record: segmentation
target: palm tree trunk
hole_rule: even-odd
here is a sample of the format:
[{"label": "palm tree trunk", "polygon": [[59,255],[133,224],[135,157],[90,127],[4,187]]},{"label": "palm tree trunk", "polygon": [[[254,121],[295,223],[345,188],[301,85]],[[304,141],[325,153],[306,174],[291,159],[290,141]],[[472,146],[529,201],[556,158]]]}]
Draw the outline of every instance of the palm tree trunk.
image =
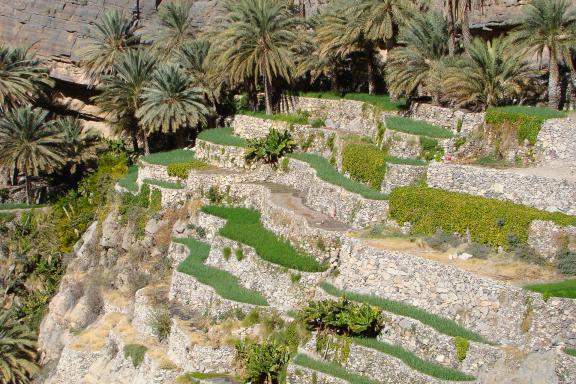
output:
[{"label": "palm tree trunk", "polygon": [[13,186],[17,185],[18,181],[18,178],[19,172],[18,168],[16,164],[14,164],[12,172],[11,183],[12,187]]},{"label": "palm tree trunk", "polygon": [[269,80],[267,76],[266,71],[263,71],[263,76],[265,95],[265,100],[266,114],[268,115],[272,115],[273,113],[271,101],[271,92]]},{"label": "palm tree trunk", "polygon": [[373,60],[373,54],[371,51],[368,56],[368,81],[369,95],[375,95],[376,93],[376,83],[375,68]]},{"label": "palm tree trunk", "polygon": [[144,153],[146,156],[150,154],[149,146],[148,137],[146,130],[143,128],[142,127],[143,143],[144,149]]},{"label": "palm tree trunk", "polygon": [[31,198],[31,187],[28,172],[27,166],[25,166],[24,170],[25,182],[26,202],[28,204],[30,204]]},{"label": "palm tree trunk", "polygon": [[329,77],[331,86],[331,90],[337,92],[339,91],[339,87],[337,75],[336,74],[331,72],[330,74],[329,72]]},{"label": "palm tree trunk", "polygon": [[569,93],[570,102],[568,106],[568,110],[576,110],[576,70],[571,70],[569,74],[569,79],[568,83]]},{"label": "palm tree trunk", "polygon": [[465,6],[464,11],[462,17],[461,26],[464,45],[466,48],[470,43],[472,38],[471,35],[469,22],[469,18],[471,9],[468,5],[470,4],[468,2]]},{"label": "palm tree trunk", "polygon": [[452,1],[446,0],[444,4],[445,5],[444,10],[448,20],[448,30],[449,38],[448,42],[449,56],[453,56],[455,52],[455,45],[456,47],[455,40],[456,36],[455,35],[454,20],[454,16],[452,4]]},{"label": "palm tree trunk", "polygon": [[551,108],[558,109],[560,105],[560,91],[559,82],[560,78],[558,60],[556,54],[556,50],[551,47],[548,48],[550,54],[549,67],[548,95],[548,106]]}]

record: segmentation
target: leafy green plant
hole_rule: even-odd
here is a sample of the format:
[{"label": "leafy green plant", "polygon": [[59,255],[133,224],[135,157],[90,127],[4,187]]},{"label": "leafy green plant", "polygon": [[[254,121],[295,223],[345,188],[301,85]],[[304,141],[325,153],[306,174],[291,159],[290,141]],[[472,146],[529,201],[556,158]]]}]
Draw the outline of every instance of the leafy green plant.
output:
[{"label": "leafy green plant", "polygon": [[142,363],[144,361],[144,357],[148,349],[146,346],[138,344],[126,344],[123,349],[125,358],[131,358],[134,368],[138,368]]},{"label": "leafy green plant", "polygon": [[378,307],[364,304],[357,304],[344,298],[337,300],[328,300],[312,302],[298,314],[298,320],[302,321],[308,325],[311,329],[322,331],[326,330],[340,335],[353,336],[369,336],[373,337],[377,335],[383,326],[383,317]]},{"label": "leafy green plant", "polygon": [[235,254],[236,258],[238,261],[242,261],[244,258],[244,253],[242,248],[240,247],[235,250]]},{"label": "leafy green plant", "polygon": [[179,163],[169,164],[167,167],[167,172],[169,176],[177,177],[180,179],[187,179],[189,174],[191,170],[204,170],[210,167],[207,163],[199,160],[192,160],[185,163]]},{"label": "leafy green plant", "polygon": [[223,248],[223,256],[226,261],[228,261],[230,259],[232,251],[230,247],[229,248],[228,246]]},{"label": "leafy green plant", "polygon": [[0,355],[1,375],[0,382],[8,384],[15,383],[27,384],[32,383],[32,379],[35,374],[39,372],[39,368],[36,362],[36,335],[24,325],[20,324],[16,319],[13,312],[3,309],[0,312]]},{"label": "leafy green plant", "polygon": [[556,256],[556,268],[562,273],[566,275],[576,275],[576,252],[568,250],[561,250]]},{"label": "leafy green plant", "polygon": [[281,157],[288,153],[291,153],[296,147],[296,143],[291,136],[290,132],[286,131],[281,132],[275,129],[271,129],[265,138],[259,138],[248,141],[247,149],[245,154],[245,158],[250,161],[255,160],[262,160],[267,163],[276,164]]},{"label": "leafy green plant", "polygon": [[314,128],[320,128],[325,126],[326,124],[324,119],[315,119],[311,122],[311,126]]},{"label": "leafy green plant", "polygon": [[280,169],[284,172],[288,172],[289,170],[289,158],[285,157],[286,158],[283,158],[280,164]]},{"label": "leafy green plant", "polygon": [[435,160],[439,161],[444,154],[444,150],[439,144],[437,140],[432,138],[421,136],[419,140],[421,148],[421,156],[424,160],[428,161]]},{"label": "leafy green plant", "polygon": [[457,359],[461,362],[465,360],[466,359],[469,348],[469,341],[462,337],[458,336],[453,338],[453,340],[456,352]]},{"label": "leafy green plant", "polygon": [[526,243],[528,238],[528,228],[533,220],[549,220],[561,225],[575,225],[576,217],[557,212],[553,213],[540,210],[509,202],[431,188],[423,186],[409,186],[394,189],[390,195],[390,215],[400,223],[412,222],[412,233],[417,234],[432,235],[439,227],[446,232],[463,234],[469,231],[472,239],[479,243],[494,246],[508,246],[508,235],[518,236],[519,242]]},{"label": "leafy green plant", "polygon": [[376,145],[365,143],[356,143],[353,142],[345,144],[342,155],[342,170],[350,175],[352,179],[365,183],[377,190],[380,189],[386,170],[386,153],[380,149]]},{"label": "leafy green plant", "polygon": [[279,384],[279,379],[290,359],[290,353],[288,346],[280,344],[274,341],[265,340],[261,344],[248,340],[236,343],[237,359],[245,371],[244,381],[249,383],[262,384],[266,383],[273,384]]}]

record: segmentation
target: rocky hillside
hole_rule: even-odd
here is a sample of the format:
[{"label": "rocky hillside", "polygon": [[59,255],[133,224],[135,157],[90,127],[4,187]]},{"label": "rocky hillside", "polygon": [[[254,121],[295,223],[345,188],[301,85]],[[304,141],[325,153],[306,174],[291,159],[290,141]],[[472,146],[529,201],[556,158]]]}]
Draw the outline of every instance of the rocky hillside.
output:
[{"label": "rocky hillside", "polygon": [[[428,152],[421,137],[396,130],[397,111],[382,112],[361,102],[297,98],[291,113],[303,113],[316,126],[238,115],[230,128],[211,129],[200,135],[195,149],[156,154],[141,160],[137,169],[119,182],[104,214],[93,223],[76,246],[67,273],[41,327],[40,341],[46,363],[54,363],[46,383],[175,383],[233,382],[252,373],[248,357],[267,344],[274,353],[289,353],[285,374],[287,383],[443,383],[456,380],[483,383],[573,383],[576,379],[576,358],[569,354],[576,346],[576,302],[551,291],[542,295],[526,285],[563,277],[551,269],[563,239],[573,240],[576,186],[571,176],[538,174],[553,161],[568,170],[575,145],[556,146],[567,126],[575,128],[572,119],[549,119],[541,129],[535,151],[539,166],[527,173],[414,159]],[[312,327],[301,331],[294,317],[313,300],[336,300],[343,295],[358,305],[369,304],[381,314],[382,328],[367,338],[335,336]],[[269,129],[289,124],[302,149],[307,151],[282,159],[277,166],[244,162],[246,139],[266,135]],[[487,227],[474,226],[458,241],[446,234],[436,244],[451,244],[441,252],[431,246],[431,240],[421,236],[425,224],[408,215],[434,209],[434,204],[420,204],[420,212],[404,205],[424,190],[428,202],[453,199],[430,219],[449,227],[458,219],[484,223]],[[461,115],[452,127],[455,111],[419,108],[410,116],[434,123],[441,147],[450,152],[460,137],[468,137],[483,125],[484,115]],[[377,188],[346,177],[356,172],[347,151],[359,145],[363,150],[354,156],[368,156],[368,141],[386,141],[395,157],[386,159],[386,173]],[[540,262],[521,261],[500,244],[512,244],[506,236],[511,225],[519,232],[513,253],[532,245]],[[500,248],[492,257],[480,241]],[[379,119],[386,120],[386,131],[381,133]],[[434,189],[421,187],[423,176]]]}]

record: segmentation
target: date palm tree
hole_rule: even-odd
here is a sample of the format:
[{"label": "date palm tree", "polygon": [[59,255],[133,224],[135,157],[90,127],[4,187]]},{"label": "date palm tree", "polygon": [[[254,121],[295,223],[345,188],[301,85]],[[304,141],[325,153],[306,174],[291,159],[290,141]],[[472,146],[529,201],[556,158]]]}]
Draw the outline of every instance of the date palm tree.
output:
[{"label": "date palm tree", "polygon": [[444,94],[444,99],[458,106],[464,106],[482,109],[500,104],[504,101],[510,100],[522,92],[523,83],[531,72],[524,58],[524,54],[521,50],[515,49],[510,39],[497,38],[491,41],[486,41],[476,37],[467,48],[467,55],[463,55],[450,69],[445,71],[442,86]]},{"label": "date palm tree", "polygon": [[317,30],[317,37],[323,55],[334,54],[344,58],[355,52],[362,52],[366,60],[369,94],[376,94],[376,81],[377,63],[376,56],[381,46],[392,47],[398,26],[404,23],[410,18],[414,11],[413,3],[407,0],[362,0],[358,1],[340,0],[331,5],[321,16]]},{"label": "date palm tree", "polygon": [[11,312],[6,310],[0,310],[0,383],[5,384],[27,384],[32,383],[32,377],[40,370],[35,361],[37,356],[36,349],[36,335],[16,320]]},{"label": "date palm tree", "polygon": [[398,39],[399,46],[391,50],[387,67],[387,82],[390,93],[396,96],[403,95],[409,96],[416,93],[419,88],[423,88],[430,94],[435,95],[434,100],[438,98],[437,84],[433,84],[434,74],[444,57],[449,54],[448,40],[449,36],[448,21],[440,12],[431,12],[421,16],[415,17],[411,23],[401,27]]},{"label": "date palm tree", "polygon": [[215,104],[220,91],[222,81],[222,77],[219,71],[212,71],[210,63],[207,59],[210,49],[210,42],[206,39],[196,39],[182,45],[176,53],[176,61],[193,80],[195,85],[204,90],[206,98],[213,104]]},{"label": "date palm tree", "polygon": [[64,163],[63,153],[60,148],[62,141],[62,135],[47,121],[48,111],[37,108],[33,110],[29,105],[12,110],[8,110],[0,120],[0,165],[11,167],[23,171],[25,179],[27,203],[30,203],[31,197],[30,176],[38,176],[41,172],[50,171]]},{"label": "date palm tree", "polygon": [[79,50],[80,64],[90,84],[93,85],[100,81],[103,76],[113,74],[114,66],[120,56],[127,51],[136,47],[140,44],[140,39],[135,33],[136,27],[132,20],[126,17],[118,10],[105,12],[96,23],[90,33],[89,37],[85,46]]},{"label": "date palm tree", "polygon": [[62,136],[62,146],[66,153],[66,159],[71,173],[75,173],[77,166],[90,159],[94,158],[95,154],[93,149],[100,139],[100,135],[96,131],[84,129],[81,121],[77,118],[68,116],[64,118],[56,119],[52,123],[56,131],[60,132]]},{"label": "date palm tree", "polygon": [[547,51],[549,72],[548,89],[548,103],[549,107],[557,109],[561,107],[560,73],[559,64],[563,59],[565,64],[572,68],[570,52],[576,45],[576,8],[570,0],[534,0],[526,6],[523,21],[515,33],[515,40],[525,46],[530,53],[536,53],[541,57]]},{"label": "date palm tree", "polygon": [[193,79],[185,73],[182,69],[175,65],[167,64],[159,67],[155,72],[151,80],[142,92],[142,104],[135,115],[139,120],[141,125],[147,133],[156,131],[163,132],[175,132],[181,128],[190,127],[195,127],[199,124],[206,124],[206,117],[208,110],[204,104],[204,90],[194,86]]},{"label": "date palm tree", "polygon": [[154,42],[154,46],[160,59],[165,60],[176,50],[184,44],[190,41],[194,38],[195,29],[192,18],[191,5],[178,0],[177,2],[171,2],[161,5],[158,11],[157,18],[146,35]]},{"label": "date palm tree", "polygon": [[54,86],[54,81],[49,78],[49,70],[44,66],[42,61],[32,56],[28,50],[20,48],[13,48],[5,46],[0,46],[0,113],[8,107],[12,107],[26,103],[35,101],[38,95],[46,89]]},{"label": "date palm tree", "polygon": [[294,54],[293,50],[299,35],[295,28],[302,22],[290,13],[287,3],[281,0],[227,0],[224,4],[224,16],[217,25],[212,35],[213,42],[208,61],[215,63],[217,69],[226,75],[230,83],[240,83],[252,78],[256,83],[261,78],[265,92],[266,108],[266,114],[272,114],[272,84],[276,78],[291,82],[295,67]]},{"label": "date palm tree", "polygon": [[[92,98],[102,111],[111,115],[116,122],[118,130],[122,132],[127,132],[131,135],[134,150],[138,150],[138,139],[139,125],[136,116],[136,111],[140,108],[142,101],[142,92],[146,84],[151,78],[156,65],[156,58],[144,49],[138,49],[136,50],[131,50],[122,55],[114,66],[114,75],[110,75],[104,76],[99,87],[100,94]],[[144,140],[143,140],[145,152],[149,152],[147,136],[145,131],[141,130]]]}]

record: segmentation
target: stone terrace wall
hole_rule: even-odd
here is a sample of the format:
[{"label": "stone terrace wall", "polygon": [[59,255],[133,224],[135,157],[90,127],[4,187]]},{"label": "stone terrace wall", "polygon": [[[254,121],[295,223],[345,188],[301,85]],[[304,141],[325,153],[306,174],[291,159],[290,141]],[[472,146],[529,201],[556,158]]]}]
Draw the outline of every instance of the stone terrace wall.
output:
[{"label": "stone terrace wall", "polygon": [[367,294],[372,294],[410,304],[441,316],[447,317],[495,342],[520,346],[528,350],[549,349],[553,343],[563,342],[576,346],[576,323],[573,318],[576,311],[576,301],[568,299],[551,298],[547,301],[543,300],[540,294],[530,293],[519,288],[487,279],[459,269],[415,256],[392,251],[378,250],[362,244],[359,240],[347,238],[343,243],[341,255],[340,275],[334,281],[339,288]]},{"label": "stone terrace wall", "polygon": [[570,118],[552,119],[545,121],[538,135],[537,141],[535,146],[535,150],[537,161],[544,163],[552,161],[576,162],[576,119]]},{"label": "stone terrace wall", "polygon": [[[437,106],[425,103],[418,103],[416,102],[411,104],[410,109],[406,115],[412,118],[425,121],[451,130],[455,133],[469,133],[483,126],[485,119],[485,113],[474,113]],[[460,129],[458,126],[461,124]]]},{"label": "stone terrace wall", "polygon": [[370,106],[360,101],[346,100],[336,100],[302,97],[293,97],[284,106],[284,111],[288,112],[305,111],[310,113],[313,118],[319,118],[324,119],[328,128],[332,128],[364,136],[373,137],[377,130],[377,121]]},{"label": "stone terrace wall", "polygon": [[247,139],[251,139],[265,137],[272,128],[282,131],[289,128],[289,123],[282,121],[271,120],[240,114],[236,114],[232,123],[232,126],[234,131],[234,135]]},{"label": "stone terrace wall", "polygon": [[516,173],[512,170],[500,170],[470,166],[449,164],[431,163],[428,168],[427,181],[429,186],[456,192],[468,193],[473,195],[510,201],[549,211],[560,211],[572,215],[576,214],[576,182],[563,179],[521,174]]},{"label": "stone terrace wall", "polygon": [[395,188],[413,184],[425,179],[427,170],[426,166],[421,166],[387,163],[386,166],[386,172],[384,180],[381,187],[381,191],[385,193],[390,193]]}]

